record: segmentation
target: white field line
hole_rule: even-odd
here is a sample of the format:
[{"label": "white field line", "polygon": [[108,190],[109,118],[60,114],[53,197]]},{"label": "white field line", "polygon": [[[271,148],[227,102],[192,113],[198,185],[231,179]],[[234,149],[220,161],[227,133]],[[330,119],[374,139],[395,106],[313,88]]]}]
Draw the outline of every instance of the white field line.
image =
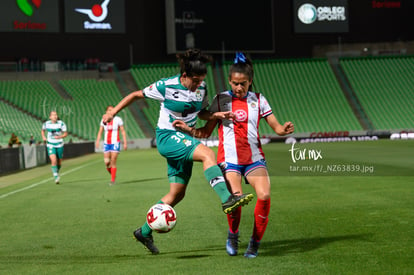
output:
[{"label": "white field line", "polygon": [[[45,183],[51,181],[51,179],[49,178],[36,183],[30,185],[26,187],[1,195],[0,194],[0,199],[2,199],[14,194],[30,189]],[[63,176],[71,173],[81,169],[98,162],[99,161],[93,161],[95,162],[88,163],[84,165],[80,166],[65,172],[61,174]],[[100,159],[99,162],[101,161]]]}]

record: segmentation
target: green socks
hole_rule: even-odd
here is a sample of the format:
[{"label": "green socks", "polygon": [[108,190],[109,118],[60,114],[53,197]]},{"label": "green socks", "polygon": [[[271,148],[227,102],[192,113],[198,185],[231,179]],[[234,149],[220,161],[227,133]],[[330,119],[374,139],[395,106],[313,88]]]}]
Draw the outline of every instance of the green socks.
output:
[{"label": "green socks", "polygon": [[55,179],[58,177],[58,166],[51,166],[52,172]]},{"label": "green socks", "polygon": [[147,237],[151,236],[152,232],[152,230],[149,226],[147,222],[145,222],[145,223],[141,228],[142,235],[145,237]]},{"label": "green socks", "polygon": [[209,183],[220,198],[221,202],[223,203],[227,201],[231,194],[228,190],[224,177],[220,168],[216,165],[204,170],[204,174]]}]

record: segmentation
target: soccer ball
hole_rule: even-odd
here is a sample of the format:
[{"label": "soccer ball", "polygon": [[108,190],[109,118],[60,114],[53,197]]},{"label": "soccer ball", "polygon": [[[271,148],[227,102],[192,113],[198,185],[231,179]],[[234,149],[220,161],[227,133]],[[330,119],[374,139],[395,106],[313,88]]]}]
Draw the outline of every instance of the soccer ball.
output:
[{"label": "soccer ball", "polygon": [[150,228],[155,231],[159,233],[166,233],[170,231],[175,227],[176,223],[176,214],[174,208],[167,204],[156,204],[150,208],[147,214],[147,222]]}]

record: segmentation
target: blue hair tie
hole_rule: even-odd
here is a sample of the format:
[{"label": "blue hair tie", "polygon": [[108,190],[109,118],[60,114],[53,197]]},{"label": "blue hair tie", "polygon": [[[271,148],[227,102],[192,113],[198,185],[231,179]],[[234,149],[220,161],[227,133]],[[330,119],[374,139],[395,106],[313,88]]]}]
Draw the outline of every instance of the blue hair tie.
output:
[{"label": "blue hair tie", "polygon": [[245,55],[241,52],[236,52],[236,56],[234,60],[234,64],[241,63],[246,63],[246,59]]}]

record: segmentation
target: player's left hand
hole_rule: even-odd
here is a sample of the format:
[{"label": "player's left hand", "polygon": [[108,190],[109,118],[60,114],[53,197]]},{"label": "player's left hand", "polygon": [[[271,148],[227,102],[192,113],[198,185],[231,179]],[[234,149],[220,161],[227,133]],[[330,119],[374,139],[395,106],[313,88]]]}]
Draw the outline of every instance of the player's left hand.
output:
[{"label": "player's left hand", "polygon": [[111,121],[113,119],[113,115],[109,114],[104,114],[102,118],[104,124],[106,124],[106,123]]}]

